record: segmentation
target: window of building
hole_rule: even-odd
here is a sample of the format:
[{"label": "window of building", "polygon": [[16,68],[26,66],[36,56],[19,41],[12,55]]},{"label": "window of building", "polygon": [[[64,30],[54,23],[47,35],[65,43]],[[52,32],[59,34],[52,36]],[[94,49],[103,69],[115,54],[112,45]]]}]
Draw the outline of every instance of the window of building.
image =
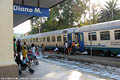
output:
[{"label": "window of building", "polygon": [[120,40],[120,30],[115,30],[114,35],[115,33],[115,40]]},{"label": "window of building", "polygon": [[57,41],[61,41],[61,36],[57,36]]},{"label": "window of building", "polygon": [[50,42],[50,37],[47,37],[47,42]]},{"label": "window of building", "polygon": [[44,38],[43,36],[43,42],[47,41],[46,40],[45,36]]},{"label": "window of building", "polygon": [[110,40],[110,32],[108,31],[103,31],[105,32],[100,32],[100,36],[101,40]]},{"label": "window of building", "polygon": [[[97,40],[97,37],[96,37],[96,32],[91,32],[91,34],[90,33],[88,33],[88,38],[89,38],[89,40],[93,40],[94,41],[94,40]],[[82,37],[82,36],[81,36]],[[82,39],[82,38],[81,39]]]},{"label": "window of building", "polygon": [[55,40],[55,36],[52,36],[52,42],[53,42],[57,41]]}]

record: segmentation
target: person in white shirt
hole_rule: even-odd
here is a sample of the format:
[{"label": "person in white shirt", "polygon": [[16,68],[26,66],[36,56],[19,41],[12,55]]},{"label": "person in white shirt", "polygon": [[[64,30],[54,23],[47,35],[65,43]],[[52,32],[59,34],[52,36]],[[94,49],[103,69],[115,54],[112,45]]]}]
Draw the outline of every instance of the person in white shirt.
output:
[{"label": "person in white shirt", "polygon": [[39,64],[38,61],[37,57],[36,56],[36,49],[34,44],[32,44],[31,47],[31,52],[33,59],[37,66]]},{"label": "person in white shirt", "polygon": [[68,44],[66,40],[64,43],[64,54],[68,53],[67,52]]},{"label": "person in white shirt", "polygon": [[36,56],[35,49],[36,49],[34,44],[31,45],[31,50],[32,56],[36,57],[34,56]]}]

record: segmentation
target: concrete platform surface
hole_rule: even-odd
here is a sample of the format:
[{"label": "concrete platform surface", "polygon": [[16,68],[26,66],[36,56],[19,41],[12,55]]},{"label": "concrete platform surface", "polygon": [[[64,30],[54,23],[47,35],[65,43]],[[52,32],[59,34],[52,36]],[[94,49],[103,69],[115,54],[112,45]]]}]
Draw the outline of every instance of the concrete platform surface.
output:
[{"label": "concrete platform surface", "polygon": [[35,72],[34,74],[30,74],[28,70],[23,71],[22,74],[21,76],[20,74],[20,80],[111,80],[113,79],[102,78],[95,75],[93,75],[89,73],[81,72],[73,69],[65,68],[67,67],[57,65],[52,63],[48,63],[43,61],[39,61],[39,65],[38,66],[36,65],[32,65],[32,68],[34,68]]}]

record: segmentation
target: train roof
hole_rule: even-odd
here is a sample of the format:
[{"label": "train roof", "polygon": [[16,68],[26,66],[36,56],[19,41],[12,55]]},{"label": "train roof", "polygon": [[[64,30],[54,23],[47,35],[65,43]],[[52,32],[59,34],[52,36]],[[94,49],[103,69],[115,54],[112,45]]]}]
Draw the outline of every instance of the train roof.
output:
[{"label": "train roof", "polygon": [[77,32],[89,32],[90,30],[90,25],[91,27],[91,31],[95,31],[104,30],[116,29],[120,29],[120,20],[114,20],[116,21],[112,21],[101,23],[89,25],[82,27],[79,28],[74,31]]},{"label": "train roof", "polygon": [[75,31],[75,28],[68,28],[70,29],[65,29],[53,31],[42,33],[37,34],[34,36],[39,37],[37,36],[41,37],[54,35],[60,35],[66,33],[71,33]]},{"label": "train roof", "polygon": [[33,38],[42,37],[54,35],[61,35],[62,34],[75,32],[75,29],[77,28],[70,28],[66,29],[58,30],[48,32],[40,33],[26,36],[20,38],[22,39],[26,39]]},{"label": "train roof", "polygon": [[48,32],[40,33],[32,35],[28,35],[28,36],[21,37],[21,39],[26,39],[33,38],[42,37],[54,35],[59,35],[67,33],[80,32],[90,32],[90,25],[91,27],[91,31],[95,31],[104,30],[116,29],[120,29],[120,20],[114,20],[116,21],[112,21],[101,23],[89,25],[78,28],[77,27],[73,28],[69,28],[65,29],[52,31]]}]

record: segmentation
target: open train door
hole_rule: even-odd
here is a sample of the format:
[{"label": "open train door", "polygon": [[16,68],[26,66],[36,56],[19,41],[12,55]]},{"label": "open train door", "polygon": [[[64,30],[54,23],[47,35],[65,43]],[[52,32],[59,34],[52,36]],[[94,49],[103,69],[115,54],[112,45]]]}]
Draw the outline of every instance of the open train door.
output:
[{"label": "open train door", "polygon": [[67,41],[71,43],[72,45],[72,33],[69,33],[67,36]]},{"label": "open train door", "polygon": [[83,33],[79,32],[78,34],[78,38],[79,42],[80,52],[84,52],[85,51],[84,44],[84,37]]}]

